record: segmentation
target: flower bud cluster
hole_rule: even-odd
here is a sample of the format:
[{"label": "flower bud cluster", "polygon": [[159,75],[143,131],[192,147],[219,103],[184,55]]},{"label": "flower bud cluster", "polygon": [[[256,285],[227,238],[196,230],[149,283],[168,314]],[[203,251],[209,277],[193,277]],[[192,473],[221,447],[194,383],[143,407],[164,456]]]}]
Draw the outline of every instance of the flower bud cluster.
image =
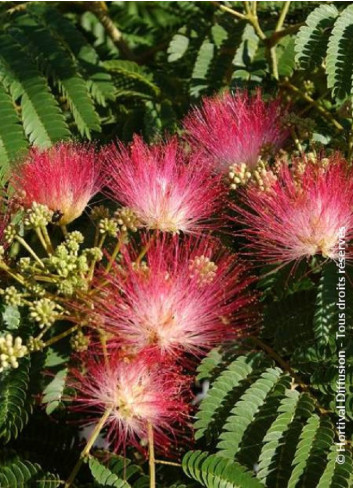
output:
[{"label": "flower bud cluster", "polygon": [[271,169],[267,163],[266,163],[261,160],[253,172],[252,177],[252,182],[262,191],[267,191],[272,188],[273,184],[277,181],[277,177],[275,173],[275,169]]},{"label": "flower bud cluster", "polygon": [[14,339],[11,334],[7,334],[0,338],[0,373],[9,367],[16,368],[18,367],[18,359],[26,355],[28,350],[26,346],[22,344],[22,340],[19,336]]},{"label": "flower bud cluster", "polygon": [[26,210],[26,214],[24,218],[24,225],[30,228],[35,228],[47,226],[51,221],[53,216],[53,212],[45,205],[37,203],[38,202],[33,202],[32,207]]},{"label": "flower bud cluster", "polygon": [[4,231],[4,240],[9,244],[11,244],[15,238],[17,234],[17,229],[15,225],[11,223],[12,224],[8,224]]},{"label": "flower bud cluster", "polygon": [[252,174],[248,167],[244,162],[239,164],[235,164],[230,166],[228,175],[230,183],[230,189],[235,190],[240,186],[246,185],[246,184],[251,178]]},{"label": "flower bud cluster", "polygon": [[98,248],[92,248],[86,249],[81,252],[80,246],[84,240],[83,236],[80,232],[76,231],[68,234],[65,240],[62,244],[58,245],[53,254],[44,260],[46,266],[49,272],[59,277],[56,283],[59,292],[66,296],[70,296],[77,290],[85,290],[87,286],[86,276],[89,271],[89,260],[93,259],[97,261],[101,260],[103,256],[102,251]]},{"label": "flower bud cluster", "polygon": [[90,343],[90,338],[84,334],[80,329],[75,335],[71,337],[70,342],[71,346],[73,350],[80,353],[85,351],[87,350]]},{"label": "flower bud cluster", "polygon": [[216,264],[207,257],[203,255],[201,255],[189,261],[189,269],[191,278],[196,278],[199,285],[205,285],[211,283],[214,279],[216,275],[218,268]]},{"label": "flower bud cluster", "polygon": [[141,227],[141,223],[138,218],[136,214],[133,210],[128,207],[123,207],[116,211],[114,215],[121,230],[125,232],[129,231],[136,232]]},{"label": "flower bud cluster", "polygon": [[234,190],[251,182],[261,190],[266,191],[272,187],[273,183],[277,180],[275,167],[271,169],[268,164],[261,160],[259,160],[258,164],[253,170],[249,169],[245,163],[230,166],[228,175],[230,182],[230,188]]},{"label": "flower bud cluster", "polygon": [[60,307],[53,301],[47,298],[41,298],[31,304],[29,308],[30,314],[29,313],[30,318],[37,322],[40,328],[50,326],[55,322],[58,317]]},{"label": "flower bud cluster", "polygon": [[4,297],[4,300],[7,305],[14,306],[21,306],[23,301],[23,294],[18,291],[15,286],[8,286],[2,293]]},{"label": "flower bud cluster", "polygon": [[109,236],[114,237],[117,235],[119,229],[118,227],[118,223],[112,218],[108,218],[106,217],[99,220],[99,230],[100,234],[104,234]]},{"label": "flower bud cluster", "polygon": [[27,347],[29,352],[35,352],[40,351],[44,348],[45,344],[45,343],[42,339],[33,337],[32,336],[28,339],[27,343]]}]

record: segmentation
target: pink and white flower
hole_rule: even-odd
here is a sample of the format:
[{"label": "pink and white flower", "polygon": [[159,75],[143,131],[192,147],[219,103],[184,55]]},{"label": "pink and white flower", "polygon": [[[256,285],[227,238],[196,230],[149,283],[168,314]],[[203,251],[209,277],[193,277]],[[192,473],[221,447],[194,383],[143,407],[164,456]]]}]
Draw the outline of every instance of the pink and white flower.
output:
[{"label": "pink and white flower", "polygon": [[193,110],[186,118],[184,122],[184,127],[186,131],[186,138],[194,149],[203,150],[210,160],[213,167],[222,172],[227,172],[230,166],[245,164],[250,171],[256,167],[263,152],[272,153],[278,150],[288,135],[288,130],[284,126],[286,112],[282,107],[279,99],[268,102],[264,102],[260,89],[253,97],[246,92],[239,91],[234,94],[226,93],[204,100],[202,106]]},{"label": "pink and white flower", "polygon": [[154,433],[154,440],[156,447],[167,451],[170,443],[170,438],[181,425],[187,423],[188,406],[183,399],[189,385],[186,377],[181,375],[176,369],[169,366],[153,363],[150,358],[143,356],[132,361],[128,361],[113,354],[106,359],[94,356],[91,352],[87,357],[82,370],[74,369],[70,373],[69,384],[76,392],[72,407],[76,411],[87,415],[86,421],[87,425],[106,414],[105,426],[107,430],[107,438],[115,450],[124,449],[129,442],[143,451],[141,441],[146,442],[148,437],[148,425],[150,424]]},{"label": "pink and white flower", "polygon": [[163,357],[177,357],[185,352],[199,356],[224,340],[233,339],[252,323],[254,316],[247,307],[254,301],[255,297],[249,293],[248,287],[251,281],[246,275],[245,266],[234,256],[223,250],[219,242],[206,238],[198,240],[191,237],[183,243],[176,237],[161,236],[146,245],[148,249],[144,262],[139,262],[138,252],[129,246],[123,253],[122,267],[117,267],[108,275],[104,275],[105,284],[96,296],[94,304],[94,317],[91,310],[90,316],[97,326],[106,330],[114,336],[118,345],[125,345],[129,350],[137,353],[146,350],[151,350]]},{"label": "pink and white flower", "polygon": [[347,244],[353,237],[353,174],[347,163],[338,155],[314,162],[303,158],[295,161],[292,168],[283,163],[277,175],[277,179],[268,191],[262,191],[252,185],[238,194],[243,205],[235,207],[237,214],[236,221],[242,223],[244,227],[243,232],[248,240],[251,251],[255,253],[254,260],[272,263],[297,261],[317,255],[335,260],[338,256],[339,236],[341,228],[345,227]]},{"label": "pink and white flower", "polygon": [[166,143],[149,146],[136,136],[132,144],[128,147],[112,145],[104,151],[105,165],[108,182],[109,196],[121,204],[131,209],[136,215],[142,225],[149,229],[154,229],[164,232],[179,233],[198,233],[204,229],[212,227],[212,218],[221,205],[223,188],[219,178],[212,173],[201,157],[197,156],[187,157],[179,146],[177,140],[173,139]]},{"label": "pink and white flower", "polygon": [[58,224],[68,224],[80,216],[93,196],[102,189],[102,177],[100,165],[94,147],[86,144],[66,143],[60,143],[44,151],[37,148],[32,148],[27,157],[21,164],[17,165],[12,173],[11,182],[15,189],[22,204],[26,207],[31,207],[33,203],[44,204],[59,216]]}]

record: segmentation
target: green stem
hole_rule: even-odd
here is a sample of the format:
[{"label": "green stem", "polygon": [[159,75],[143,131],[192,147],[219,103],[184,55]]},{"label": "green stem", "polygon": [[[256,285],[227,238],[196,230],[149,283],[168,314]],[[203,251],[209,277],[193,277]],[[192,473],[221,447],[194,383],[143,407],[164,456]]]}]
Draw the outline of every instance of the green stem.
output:
[{"label": "green stem", "polygon": [[[94,272],[97,261],[96,259],[93,259],[91,263],[88,275],[88,281],[91,282],[93,278],[94,274]],[[102,235],[100,240],[98,244],[98,248],[102,249],[104,243],[106,238],[106,234]]]},{"label": "green stem", "polygon": [[210,3],[212,4],[221,10],[230,14],[240,19],[245,20],[247,19],[247,16],[235,10],[228,7],[217,1],[211,1]]},{"label": "green stem", "polygon": [[306,93],[301,91],[300,89],[292,84],[287,80],[280,84],[285,88],[287,88],[294,93],[301,97],[311,105],[329,121],[335,126],[338,131],[344,131],[344,127],[333,117],[331,113],[321,106],[313,99]]},{"label": "green stem", "polygon": [[20,275],[13,271],[2,261],[0,261],[0,269],[4,270],[6,273],[22,285],[24,286],[25,284],[25,280]]},{"label": "green stem", "polygon": [[298,137],[294,128],[291,128],[291,134],[294,142],[299,152],[302,153],[303,151],[303,149],[300,142]]},{"label": "green stem", "polygon": [[67,226],[65,224],[61,224],[60,227],[63,233],[64,237],[66,237],[68,233]]},{"label": "green stem", "polygon": [[70,487],[78,473],[81,467],[84,460],[88,455],[94,443],[99,435],[112,411],[112,408],[108,408],[103,415],[92,432],[90,437],[87,442],[86,445],[81,453],[79,458],[65,484],[66,488]]},{"label": "green stem", "polygon": [[51,255],[54,251],[52,243],[46,226],[42,226],[41,229],[42,234],[47,245],[47,249]]},{"label": "green stem", "polygon": [[48,246],[46,242],[42,233],[41,228],[37,227],[36,226],[35,231],[40,242],[43,248],[48,255],[49,255],[49,251]]},{"label": "green stem", "polygon": [[170,465],[168,466],[181,467],[182,465],[180,463],[168,461],[162,460],[157,460],[156,458],[155,463],[157,464]]},{"label": "green stem", "polygon": [[276,32],[280,31],[282,28],[286,17],[288,13],[290,7],[291,1],[285,1],[276,26],[275,31]]},{"label": "green stem", "polygon": [[107,266],[106,269],[107,274],[111,269],[120,250],[126,236],[126,232],[121,232],[117,243],[111,256]]},{"label": "green stem", "polygon": [[148,430],[148,435],[149,457],[149,462],[150,484],[150,488],[155,488],[156,486],[155,469],[155,463],[154,442],[154,436],[153,427],[152,425],[149,421],[147,426]]},{"label": "green stem", "polygon": [[75,331],[79,328],[79,325],[75,325],[67,330],[66,330],[62,333],[52,338],[45,342],[44,347],[48,347],[52,345],[58,341],[66,337]]},{"label": "green stem", "polygon": [[42,261],[34,251],[23,238],[17,235],[16,234],[16,238],[15,238],[31,255],[38,263],[42,268],[45,268],[44,264]]}]

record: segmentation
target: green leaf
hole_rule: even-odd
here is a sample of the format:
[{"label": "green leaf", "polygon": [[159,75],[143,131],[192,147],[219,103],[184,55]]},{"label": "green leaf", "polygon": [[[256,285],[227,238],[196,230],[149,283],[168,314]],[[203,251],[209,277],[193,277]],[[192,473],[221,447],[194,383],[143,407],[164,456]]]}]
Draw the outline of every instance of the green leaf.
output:
[{"label": "green leaf", "polygon": [[96,458],[90,457],[89,462],[89,467],[91,471],[92,475],[97,483],[104,487],[114,487],[118,488],[127,487],[132,487],[128,483],[119,477],[115,474],[108,468],[98,461]]},{"label": "green leaf", "polygon": [[353,72],[353,5],[349,5],[341,14],[335,23],[329,40],[326,63],[326,70],[328,77],[328,87],[332,88],[333,96],[339,100],[343,100],[353,92],[353,84],[352,80]]},{"label": "green leaf", "polygon": [[319,347],[326,347],[329,343],[334,344],[338,318],[338,309],[336,305],[337,299],[337,292],[336,288],[338,283],[338,278],[337,265],[333,262],[324,265],[321,276],[318,288],[316,300],[316,307],[313,324],[316,342]]},{"label": "green leaf", "polygon": [[345,487],[350,487],[349,482],[350,476],[352,473],[352,459],[351,455],[348,450],[345,451],[344,456],[344,463],[338,463],[337,459],[338,453],[336,446],[332,446],[330,452],[328,456],[328,462],[324,471],[321,477],[317,486],[318,488]]},{"label": "green leaf", "polygon": [[30,363],[28,359],[25,358],[20,360],[20,364],[18,368],[4,371],[0,376],[0,383],[1,387],[0,394],[0,439],[2,438],[5,444],[12,438],[16,438],[27,423],[32,409],[32,400],[29,396],[28,392]]},{"label": "green leaf", "polygon": [[121,91],[129,90],[138,91],[150,96],[155,97],[160,95],[160,89],[153,81],[153,77],[135,62],[123,60],[110,60],[103,63],[104,68],[113,75],[116,86],[118,90],[117,95]]},{"label": "green leaf", "polygon": [[76,124],[81,135],[91,138],[91,131],[100,131],[100,122],[93,103],[89,95],[86,84],[79,72],[76,63],[66,48],[61,45],[60,41],[49,32],[46,27],[38,23],[36,18],[27,15],[23,15],[18,22],[19,28],[11,32],[22,45],[27,47],[29,55],[36,56],[42,63],[53,79],[55,84],[66,99]]},{"label": "green leaf", "polygon": [[6,305],[4,310],[2,313],[2,318],[6,326],[7,331],[8,330],[15,330],[19,328],[21,316],[18,307],[10,305]]},{"label": "green leaf", "polygon": [[190,94],[194,96],[198,96],[202,91],[208,87],[208,83],[206,81],[211,68],[211,66],[215,53],[215,45],[205,38],[199,50],[193,70],[191,79]]},{"label": "green leaf", "polygon": [[96,458],[90,457],[89,460],[89,466],[92,474],[97,482],[104,487],[149,487],[149,477],[144,474],[141,467],[133,463],[127,458],[104,451],[96,452]]},{"label": "green leaf", "polygon": [[267,368],[261,375],[246,391],[240,398],[231,412],[224,427],[224,430],[220,437],[220,440],[217,447],[221,456],[233,459],[239,449],[242,438],[244,434],[253,421],[256,414],[265,401],[266,398],[275,387],[281,378],[281,370],[277,368]]},{"label": "green leaf", "polygon": [[87,85],[92,95],[100,105],[106,106],[106,100],[114,100],[114,95],[115,91],[111,76],[100,63],[98,53],[71,21],[59,13],[57,9],[53,8],[47,4],[34,2],[28,5],[28,11],[42,20],[49,29],[53,31],[58,38],[67,46],[75,57],[78,63],[78,68],[83,76],[87,79]]},{"label": "green leaf", "polygon": [[[246,356],[240,356],[225,369],[216,380],[207,394],[205,398],[201,403],[197,416],[197,420],[193,426],[196,430],[195,437],[196,440],[202,437],[205,433],[206,429],[212,427],[213,423],[218,420],[219,412],[223,403],[232,391],[236,387],[245,379],[247,378],[252,371],[252,367]],[[212,430],[216,430],[214,426]]]},{"label": "green leaf", "polygon": [[25,53],[20,44],[16,43],[10,36],[4,35],[0,35],[0,78],[4,84],[10,91],[13,100],[20,100],[21,104],[21,114],[25,133],[31,143],[37,146],[43,147],[47,147],[60,140],[67,138],[69,134],[64,118],[59,109],[58,104],[48,88],[45,78],[41,75],[27,54]]},{"label": "green leaf", "polygon": [[189,44],[189,38],[186,36],[182,34],[177,33],[172,38],[168,47],[168,62],[174,62],[182,58],[186,52],[188,48]]},{"label": "green leaf", "polygon": [[59,478],[55,475],[42,469],[38,463],[33,463],[27,460],[21,458],[13,452],[9,452],[0,452],[0,487],[5,488],[55,488],[59,486],[60,482]]},{"label": "green leaf", "polygon": [[324,3],[311,12],[305,21],[305,25],[301,27],[295,40],[295,44],[296,60],[303,69],[311,69],[320,65],[325,57],[327,48],[328,41],[331,29],[339,13],[336,7],[332,4]]},{"label": "green leaf", "polygon": [[21,127],[19,118],[15,110],[15,106],[5,88],[0,83],[0,169],[0,179],[5,173],[10,163],[26,150],[27,146],[23,131]]},{"label": "green leaf", "polygon": [[232,462],[216,455],[210,455],[206,452],[198,451],[190,451],[185,454],[182,463],[183,469],[187,476],[201,483],[204,487],[215,488],[245,488],[264,487],[261,482],[244,467],[236,462]]},{"label": "green leaf", "polygon": [[58,371],[55,376],[53,380],[46,386],[43,392],[43,396],[42,403],[46,405],[46,411],[49,416],[60,404],[64,390],[67,376],[68,368],[63,369]]}]

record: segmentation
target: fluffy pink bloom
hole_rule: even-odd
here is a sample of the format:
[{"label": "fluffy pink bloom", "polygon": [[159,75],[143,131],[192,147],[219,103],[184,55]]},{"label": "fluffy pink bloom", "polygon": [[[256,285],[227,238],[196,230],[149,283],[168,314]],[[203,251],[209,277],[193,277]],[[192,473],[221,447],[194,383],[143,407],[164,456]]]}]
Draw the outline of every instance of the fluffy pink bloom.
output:
[{"label": "fluffy pink bloom", "polygon": [[29,154],[22,164],[16,166],[12,174],[11,180],[21,202],[25,207],[30,207],[34,202],[45,205],[59,216],[59,224],[68,224],[82,214],[89,201],[100,189],[102,185],[102,181],[99,162],[97,160],[97,155],[93,146],[71,143],[60,143],[45,151],[35,148],[30,150]]},{"label": "fluffy pink bloom", "polygon": [[[130,249],[125,250],[121,271],[118,267],[103,278],[109,283],[103,286],[100,294],[95,301],[95,319],[100,327],[114,334],[118,344],[127,346],[130,351],[137,352],[151,349],[162,356],[175,356],[185,352],[197,355],[202,354],[218,343],[234,337],[254,319],[254,315],[247,308],[254,298],[247,289],[251,279],[246,277],[244,265],[234,256],[221,249],[220,243],[206,238],[199,240],[191,238],[181,243],[177,237],[166,238],[162,236],[149,244],[145,262],[136,265],[137,251]],[[94,321],[91,310],[90,317]]]},{"label": "fluffy pink bloom", "polygon": [[139,137],[135,137],[133,143],[128,147],[113,145],[106,149],[104,156],[106,161],[106,171],[108,179],[109,195],[119,203],[132,209],[135,213],[143,226],[165,232],[175,232],[195,233],[210,225],[209,220],[219,208],[221,203],[222,186],[218,177],[212,174],[208,167],[196,156],[186,161],[186,156],[178,146],[175,138],[164,144],[149,146],[142,141]]},{"label": "fluffy pink bloom", "polygon": [[152,425],[154,433],[154,440],[157,447],[166,449],[170,443],[169,437],[174,434],[177,425],[181,425],[187,422],[188,407],[183,399],[189,388],[186,377],[167,365],[152,363],[148,357],[141,357],[130,362],[122,359],[115,355],[110,355],[107,361],[102,358],[96,358],[90,354],[87,358],[83,370],[72,369],[69,385],[76,390],[76,396],[73,400],[73,410],[87,414],[86,423],[92,423],[94,419],[99,419],[109,410],[109,415],[106,420],[107,437],[114,449],[125,448],[127,443],[133,444],[141,449],[140,440],[147,441],[148,433],[148,423]]},{"label": "fluffy pink bloom", "polygon": [[222,171],[227,171],[230,165],[245,163],[251,170],[256,166],[263,151],[275,152],[287,138],[288,130],[283,126],[285,112],[281,107],[279,98],[266,104],[259,89],[254,97],[249,96],[247,92],[238,92],[234,94],[227,93],[211,98],[206,98],[200,108],[196,108],[185,118],[184,125],[187,132],[186,139],[197,149],[202,148],[208,155],[214,167]]},{"label": "fluffy pink bloom", "polygon": [[296,161],[290,170],[284,163],[279,172],[277,180],[268,191],[260,191],[252,185],[239,194],[244,206],[236,207],[238,214],[236,220],[244,225],[244,232],[249,241],[251,250],[256,253],[254,259],[271,263],[296,261],[316,255],[334,259],[338,257],[339,234],[341,228],[345,227],[347,244],[353,237],[353,173],[345,161],[337,155],[317,162],[301,160]]}]

